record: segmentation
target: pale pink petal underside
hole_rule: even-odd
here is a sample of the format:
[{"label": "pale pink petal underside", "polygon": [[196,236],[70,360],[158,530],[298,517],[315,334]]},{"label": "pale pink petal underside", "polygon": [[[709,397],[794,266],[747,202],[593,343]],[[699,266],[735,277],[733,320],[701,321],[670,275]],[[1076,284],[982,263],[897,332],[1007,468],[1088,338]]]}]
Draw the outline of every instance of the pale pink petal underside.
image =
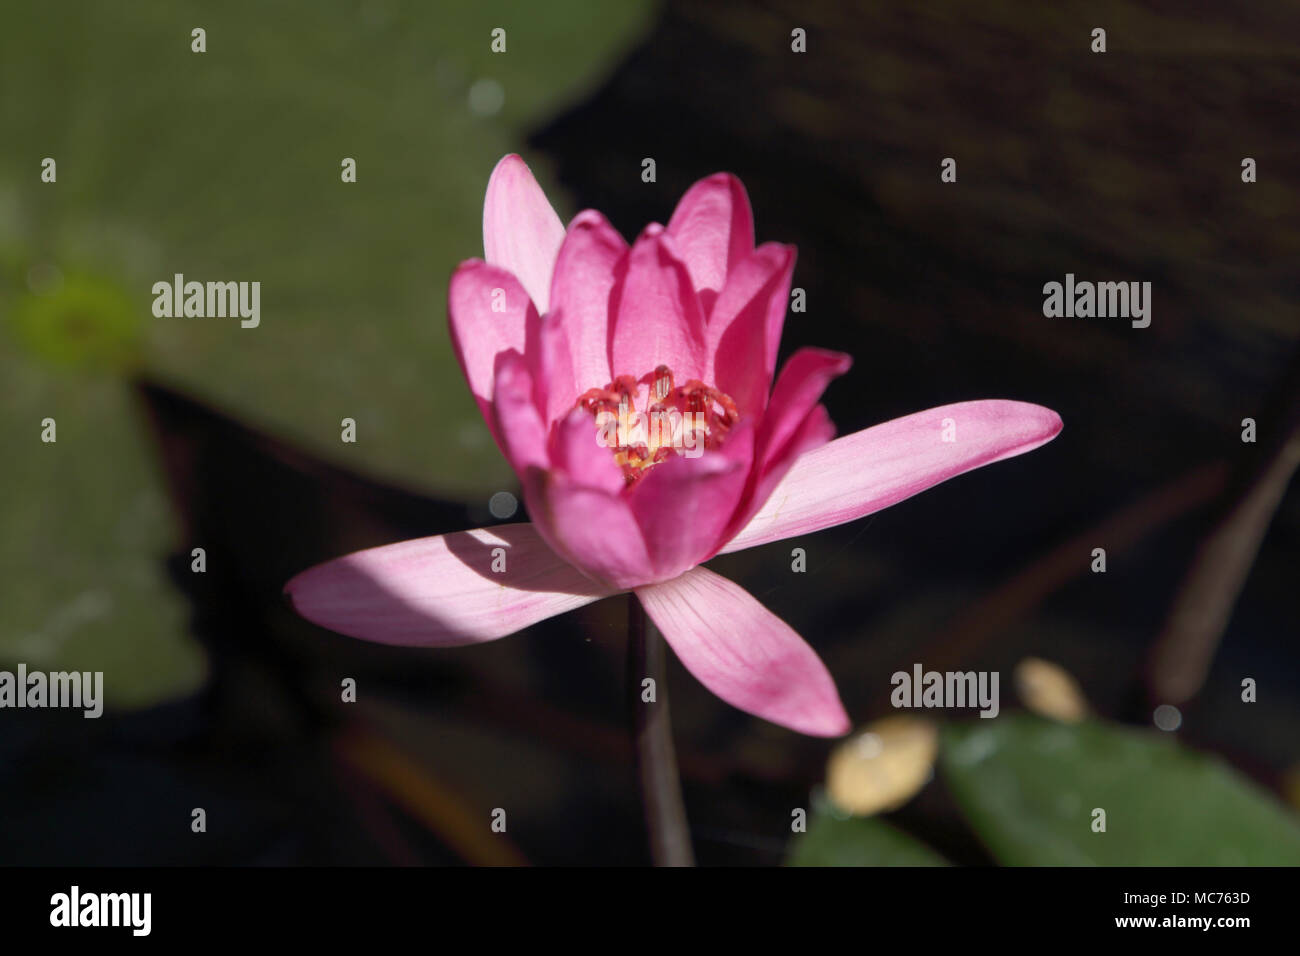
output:
[{"label": "pale pink petal underside", "polygon": [[510,154],[500,160],[491,175],[484,202],[483,225],[485,260],[517,275],[540,314],[548,311],[552,272],[565,232],[563,224],[525,163],[518,155]]},{"label": "pale pink petal underside", "polygon": [[388,644],[411,646],[452,646],[498,639],[544,619],[591,602],[608,594],[555,554],[528,523],[521,523],[418,539],[357,552],[303,571],[284,588],[297,613],[319,625],[353,637]]},{"label": "pale pink petal underside", "polygon": [[801,455],[756,516],[721,550],[725,553],[820,530],[873,513],[965,472],[1037,448],[1057,435],[1062,427],[1058,414],[1044,407],[1019,401],[985,400],[946,405],[896,419],[835,440]]},{"label": "pale pink petal underside", "polygon": [[840,736],[851,726],[828,670],[812,648],[791,628],[737,584],[700,566],[673,580],[636,589],[637,596],[684,666],[710,691],[737,708],[798,732],[818,736]]}]

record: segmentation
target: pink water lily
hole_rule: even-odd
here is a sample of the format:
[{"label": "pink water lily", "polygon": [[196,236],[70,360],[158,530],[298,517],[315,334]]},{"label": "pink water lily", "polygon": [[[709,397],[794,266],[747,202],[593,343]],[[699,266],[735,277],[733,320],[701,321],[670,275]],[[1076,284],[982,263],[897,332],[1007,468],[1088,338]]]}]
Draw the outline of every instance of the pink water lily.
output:
[{"label": "pink water lily", "polygon": [[[517,473],[532,521],[430,537],[361,551],[306,570],[286,586],[295,607],[305,618],[347,635],[396,645],[449,646],[491,641],[603,597],[632,590],[687,669],[718,697],[743,710],[805,734],[837,737],[850,723],[825,665],[803,638],[738,585],[701,566],[715,555],[810,533],[870,514],[966,471],[1034,449],[1052,439],[1063,426],[1053,410],[1019,401],[970,401],[929,409],[833,440],[834,429],[819,398],[830,381],[850,368],[848,355],[811,348],[797,350],[773,379],[795,257],[794,247],[769,242],[755,248],[751,207],[740,180],[724,172],[699,181],[684,195],[666,226],[649,225],[630,247],[598,211],[581,212],[566,230],[522,159],[511,154],[500,161],[489,182],[484,209],[485,260],[466,260],[453,274],[449,292],[450,332],[463,372],[497,443]],[[677,434],[607,429],[654,416],[696,423]]]}]

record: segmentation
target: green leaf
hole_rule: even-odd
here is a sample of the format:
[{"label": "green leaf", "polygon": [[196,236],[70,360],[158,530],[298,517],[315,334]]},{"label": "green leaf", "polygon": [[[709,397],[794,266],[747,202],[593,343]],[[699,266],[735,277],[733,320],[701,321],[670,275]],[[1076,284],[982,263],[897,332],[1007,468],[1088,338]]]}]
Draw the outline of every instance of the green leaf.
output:
[{"label": "green leaf", "polygon": [[[947,783],[980,838],[1000,862],[1010,865],[1300,865],[1300,823],[1267,793],[1215,757],[1186,748],[1169,736],[1098,721],[1068,726],[1023,714],[989,721],[978,720],[944,729],[939,760]],[[1105,810],[1106,832],[1092,832],[1094,808]]]},{"label": "green leaf", "polygon": [[[326,0],[305,4],[148,0],[119,4],[69,0],[7,7],[0,40],[0,123],[8,147],[0,152],[0,438],[7,454],[0,472],[0,666],[24,662],[33,668],[103,670],[110,706],[143,706],[194,689],[203,679],[205,658],[186,634],[187,605],[168,581],[162,561],[181,541],[147,430],[124,378],[140,370],[345,467],[433,494],[486,500],[517,482],[482,421],[449,345],[446,282],[460,260],[482,255],[482,203],[488,175],[503,154],[521,149],[522,134],[591,90],[646,29],[655,7],[649,0],[618,3],[411,4],[392,0]],[[246,329],[230,318],[155,318],[152,287],[179,272],[196,281],[260,281],[261,325]],[[541,157],[525,154],[564,219],[574,211]],[[508,30],[508,53],[491,52],[491,29]],[[342,418],[357,421],[357,443],[339,441]],[[191,29],[206,29],[206,53],[191,52]],[[41,442],[41,422],[57,420],[57,444]],[[344,157],[357,160],[357,182],[340,179]],[[45,156],[57,161],[57,181],[40,181]],[[482,108],[484,83],[500,111]]]},{"label": "green leaf", "polygon": [[793,866],[945,866],[948,862],[924,844],[876,817],[863,818],[840,815],[822,800],[812,811],[808,832],[794,838],[787,863]]}]

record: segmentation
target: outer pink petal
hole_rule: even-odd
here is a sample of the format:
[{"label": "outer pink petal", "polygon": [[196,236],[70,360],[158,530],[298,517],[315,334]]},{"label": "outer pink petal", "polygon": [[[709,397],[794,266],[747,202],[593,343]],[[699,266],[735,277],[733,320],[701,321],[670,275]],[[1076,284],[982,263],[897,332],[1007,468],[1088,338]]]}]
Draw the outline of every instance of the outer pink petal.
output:
[{"label": "outer pink petal", "polygon": [[710,315],[705,332],[708,361],[704,380],[715,384],[734,399],[742,414],[754,414],[763,411],[771,384],[795,258],[794,246],[767,243],[746,256],[732,270]]},{"label": "outer pink petal", "polygon": [[[827,528],[878,511],[964,472],[1032,450],[1052,439],[1063,428],[1058,414],[1044,407],[1019,401],[983,400],[943,406],[890,421],[836,440],[801,455],[758,514],[722,551],[729,552]],[[944,442],[944,430],[950,420],[955,429],[955,441]]]},{"label": "outer pink petal", "polygon": [[742,420],[733,430],[721,448],[694,458],[676,456],[653,467],[632,490],[628,498],[644,537],[656,580],[675,576],[713,555],[723,541],[729,518],[740,501],[749,478],[753,456],[754,432],[751,420]]},{"label": "outer pink petal", "polygon": [[708,293],[706,311],[725,284],[728,273],[754,249],[754,231],[751,207],[744,187],[736,177],[728,173],[718,173],[694,184],[680,200],[667,226],[668,233],[674,238],[689,269],[695,289]]},{"label": "outer pink petal", "polygon": [[616,305],[610,343],[610,366],[615,375],[629,374],[640,377],[662,364],[672,369],[677,383],[701,378],[705,367],[703,315],[688,272],[675,250],[673,243],[660,226],[650,225],[638,238],[628,256],[626,273],[616,285],[613,295]]},{"label": "outer pink petal", "polygon": [[577,215],[570,225],[556,262],[550,293],[551,309],[563,311],[569,342],[573,351],[572,363],[579,391],[604,386],[614,379],[609,367],[608,343],[612,318],[610,299],[616,281],[626,267],[627,243],[599,212],[588,210]]},{"label": "outer pink petal", "polygon": [[695,568],[674,580],[635,589],[638,598],[686,668],[710,691],[739,709],[805,734],[830,737],[845,734],[851,726],[828,670],[813,650],[797,633],[736,584],[704,568]]},{"label": "outer pink petal", "polygon": [[564,226],[527,166],[518,155],[510,154],[501,159],[493,171],[486,192],[483,219],[484,249],[487,262],[504,268],[517,276],[540,313],[548,312],[551,276],[564,234]]},{"label": "outer pink petal", "polygon": [[[587,579],[548,548],[530,524],[522,523],[418,539],[357,552],[303,571],[288,583],[285,590],[297,612],[318,625],[358,638],[396,645],[447,646],[491,641],[554,615],[591,602],[610,593]],[[494,550],[504,548],[505,571],[493,572]]]},{"label": "outer pink petal", "polygon": [[455,352],[470,389],[495,436],[495,427],[490,410],[496,359],[499,353],[511,349],[522,351],[525,346],[527,325],[537,319],[536,312],[523,288],[511,273],[478,260],[468,260],[458,267],[449,284],[448,307],[451,338]]}]

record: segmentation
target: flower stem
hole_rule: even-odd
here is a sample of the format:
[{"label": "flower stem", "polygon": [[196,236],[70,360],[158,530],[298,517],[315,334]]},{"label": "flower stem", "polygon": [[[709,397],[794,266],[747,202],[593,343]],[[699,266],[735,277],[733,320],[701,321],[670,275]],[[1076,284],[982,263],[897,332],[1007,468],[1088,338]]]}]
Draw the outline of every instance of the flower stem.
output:
[{"label": "flower stem", "polygon": [[[673,745],[667,694],[664,642],[653,622],[649,620],[635,594],[628,594],[628,627],[629,633],[627,675],[638,776],[649,834],[652,862],[657,866],[694,866],[694,861]],[[647,677],[653,680],[655,700],[643,701],[643,682]]]}]

